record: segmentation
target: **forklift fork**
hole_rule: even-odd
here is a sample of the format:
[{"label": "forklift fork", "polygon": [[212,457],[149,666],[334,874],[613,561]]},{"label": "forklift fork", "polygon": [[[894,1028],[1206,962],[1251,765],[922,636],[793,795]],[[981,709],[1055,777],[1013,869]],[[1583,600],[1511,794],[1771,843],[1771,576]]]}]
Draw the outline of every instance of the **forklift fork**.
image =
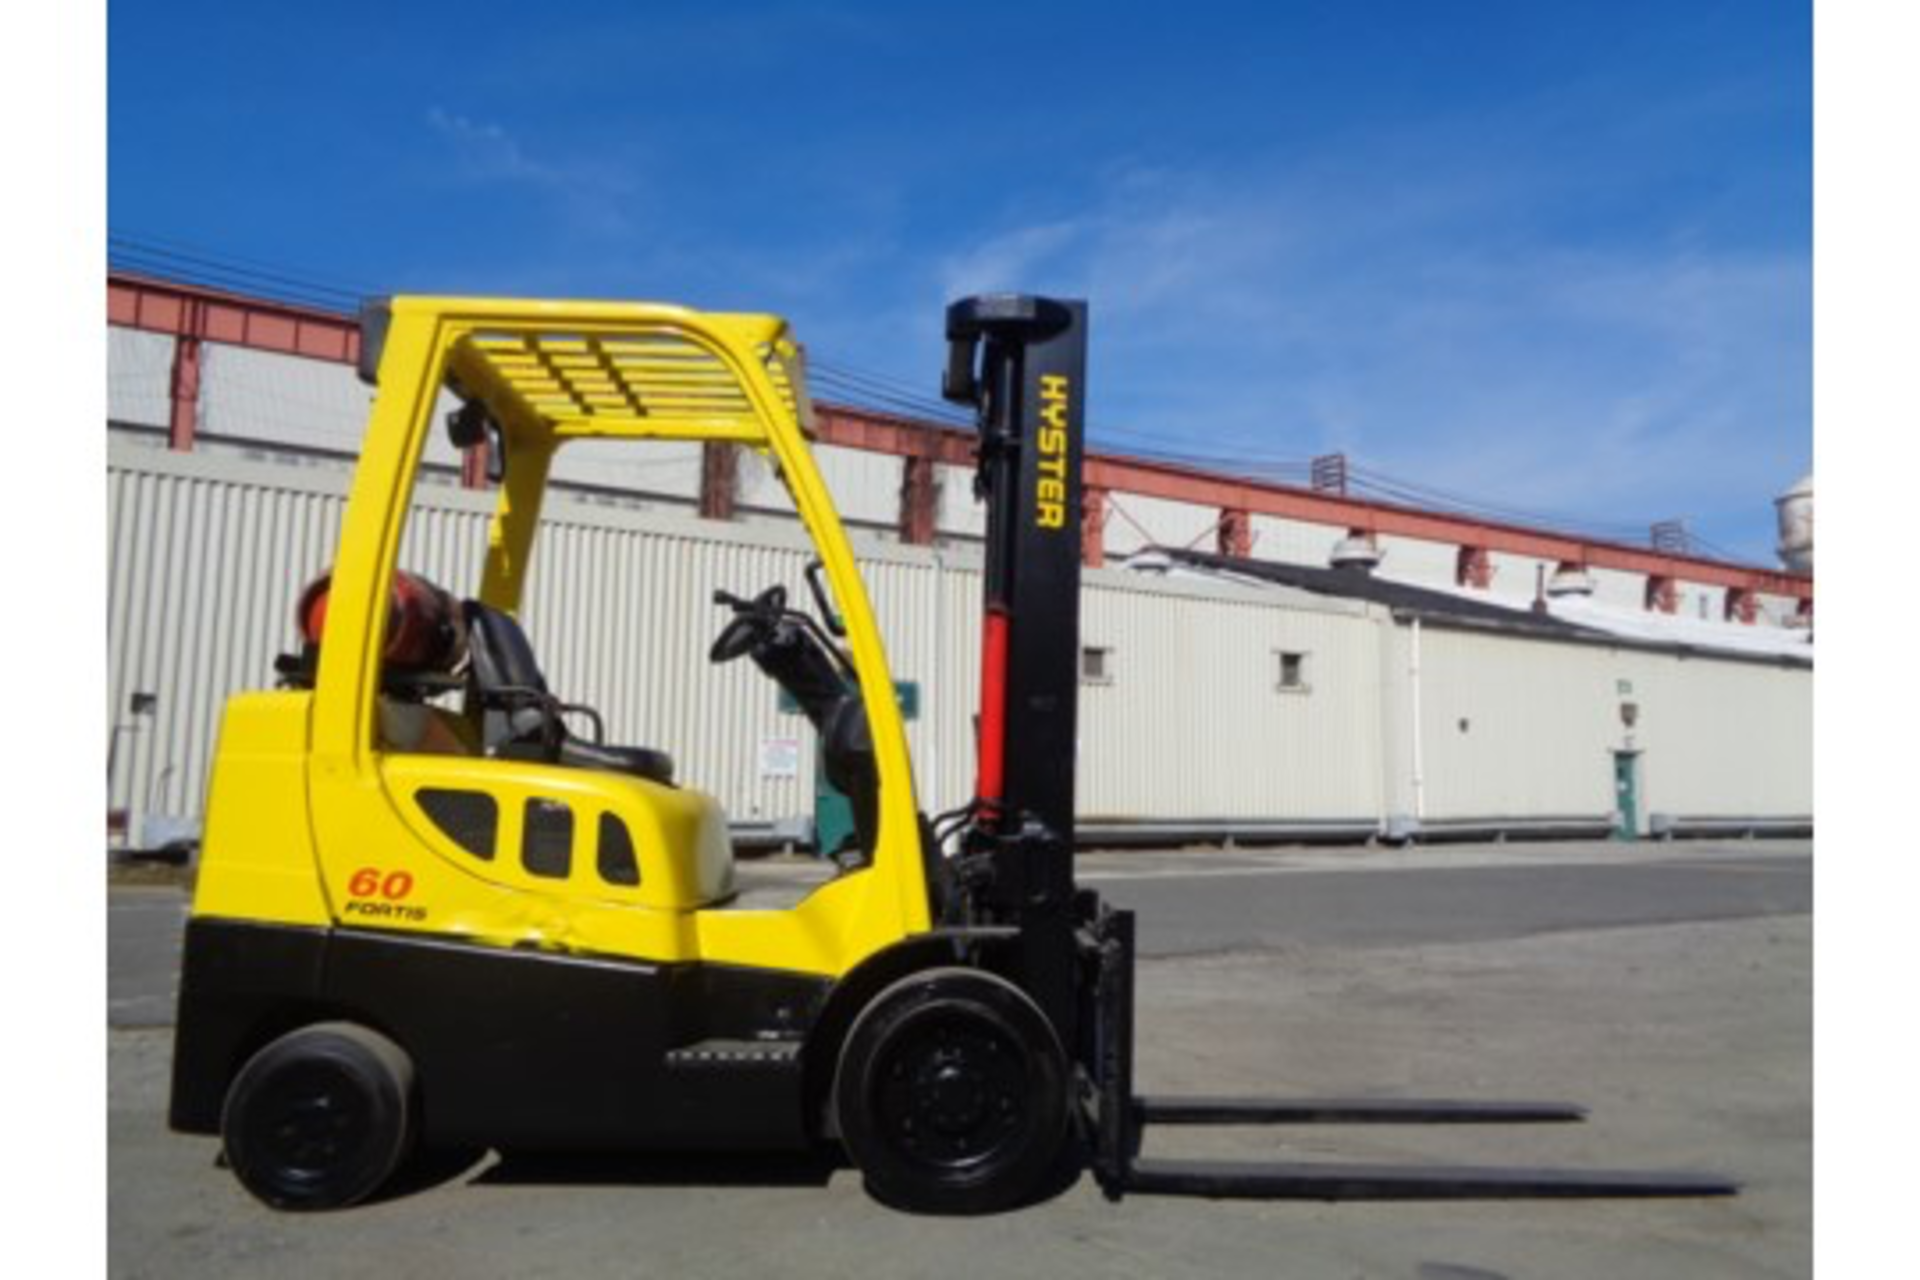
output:
[{"label": "forklift fork", "polygon": [[1735,1195],[1738,1184],[1717,1175],[1684,1172],[1292,1162],[1231,1162],[1143,1159],[1139,1155],[1147,1127],[1340,1124],[1431,1125],[1569,1123],[1586,1119],[1584,1108],[1556,1102],[1497,1102],[1442,1099],[1141,1097],[1132,1092],[1134,925],[1132,912],[1100,906],[1092,923],[1091,951],[1097,968],[1091,1024],[1094,1075],[1093,1172],[1108,1200],[1117,1200],[1129,1193],[1249,1199],[1281,1199],[1329,1201],[1694,1197]]}]

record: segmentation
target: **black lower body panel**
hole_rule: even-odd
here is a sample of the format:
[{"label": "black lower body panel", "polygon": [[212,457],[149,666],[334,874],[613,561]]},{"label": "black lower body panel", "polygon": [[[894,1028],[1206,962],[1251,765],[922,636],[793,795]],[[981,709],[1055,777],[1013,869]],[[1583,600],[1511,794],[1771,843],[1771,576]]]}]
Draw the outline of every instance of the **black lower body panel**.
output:
[{"label": "black lower body panel", "polygon": [[197,920],[188,922],[180,978],[170,1102],[170,1124],[176,1131],[217,1133],[228,1083],[251,1050],[307,1018],[307,1011],[321,1009],[327,931],[319,929]]},{"label": "black lower body panel", "polygon": [[421,1134],[427,1142],[535,1150],[771,1149],[802,1147],[810,1138],[799,1055],[771,1053],[709,1071],[669,1065],[669,1054],[685,1046],[715,1040],[801,1039],[824,999],[831,981],[804,975],[703,965],[662,965],[505,948],[376,931],[308,930],[197,919],[189,924],[179,1012],[172,1114],[174,1128],[214,1132],[227,1084],[248,1055],[273,1036],[308,1021],[339,1017],[369,1025],[394,1039],[413,1059],[419,1081]]}]

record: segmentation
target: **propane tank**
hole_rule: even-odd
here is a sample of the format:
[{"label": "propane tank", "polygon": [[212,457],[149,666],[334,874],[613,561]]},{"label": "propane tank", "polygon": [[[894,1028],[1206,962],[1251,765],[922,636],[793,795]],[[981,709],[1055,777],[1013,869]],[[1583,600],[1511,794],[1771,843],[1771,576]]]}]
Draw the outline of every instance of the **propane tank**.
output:
[{"label": "propane tank", "polygon": [[[451,671],[464,655],[466,644],[459,606],[452,594],[419,576],[400,571],[394,575],[382,655],[384,663],[412,671]],[[297,624],[304,643],[317,652],[324,631],[331,583],[331,571],[321,574],[303,590],[297,609]]]}]

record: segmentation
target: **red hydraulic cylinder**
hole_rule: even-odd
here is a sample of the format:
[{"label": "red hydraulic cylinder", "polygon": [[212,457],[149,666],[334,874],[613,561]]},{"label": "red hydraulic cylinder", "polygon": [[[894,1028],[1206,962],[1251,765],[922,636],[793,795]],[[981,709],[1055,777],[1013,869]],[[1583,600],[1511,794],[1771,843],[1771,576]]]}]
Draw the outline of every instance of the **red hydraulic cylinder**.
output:
[{"label": "red hydraulic cylinder", "polygon": [[976,796],[985,810],[997,813],[1004,795],[1004,776],[1006,713],[1006,676],[1008,649],[1009,618],[1004,608],[989,606],[984,617],[982,653],[983,657]]}]

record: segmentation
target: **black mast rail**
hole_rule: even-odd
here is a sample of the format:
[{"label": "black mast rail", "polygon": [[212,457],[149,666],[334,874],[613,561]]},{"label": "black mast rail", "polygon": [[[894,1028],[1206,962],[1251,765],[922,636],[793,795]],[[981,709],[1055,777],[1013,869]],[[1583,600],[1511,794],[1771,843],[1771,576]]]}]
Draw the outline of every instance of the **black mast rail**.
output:
[{"label": "black mast rail", "polygon": [[964,843],[972,908],[989,921],[1018,926],[1018,980],[1052,1022],[1065,1046],[1075,1045],[1079,1003],[1073,857],[1081,546],[1081,501],[1087,325],[1086,304],[1022,295],[985,295],[951,304],[945,317],[949,356],[942,395],[977,408],[980,435],[975,491],[987,506],[979,750],[974,823]]}]

